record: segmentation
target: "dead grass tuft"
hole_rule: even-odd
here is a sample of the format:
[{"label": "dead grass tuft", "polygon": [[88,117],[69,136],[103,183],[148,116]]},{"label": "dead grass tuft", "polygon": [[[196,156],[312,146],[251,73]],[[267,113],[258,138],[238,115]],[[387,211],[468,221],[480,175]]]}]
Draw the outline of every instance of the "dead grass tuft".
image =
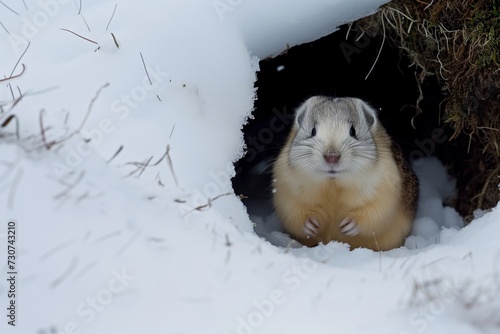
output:
[{"label": "dead grass tuft", "polygon": [[[453,162],[453,171],[460,183],[458,206],[459,211],[466,216],[470,216],[475,208],[489,209],[496,205],[500,199],[499,185],[500,180],[500,0],[449,0],[433,1],[395,0],[382,7],[378,13],[357,22],[360,28],[371,36],[381,36],[391,44],[400,49],[402,54],[410,59],[416,70],[416,79],[420,88],[430,75],[437,78],[445,97],[445,107],[442,119],[452,127],[454,132],[450,140],[455,140],[469,156],[467,161]],[[422,88],[416,103],[417,111],[421,112],[419,103],[423,98]]]}]

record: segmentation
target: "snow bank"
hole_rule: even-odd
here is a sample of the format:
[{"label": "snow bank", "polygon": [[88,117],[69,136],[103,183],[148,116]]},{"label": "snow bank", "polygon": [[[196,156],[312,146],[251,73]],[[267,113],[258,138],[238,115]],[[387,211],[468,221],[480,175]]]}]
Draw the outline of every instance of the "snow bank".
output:
[{"label": "snow bank", "polygon": [[[373,11],[378,3],[321,0],[292,4],[280,0],[252,2],[224,1],[232,10],[220,16],[215,2],[180,0],[149,2],[125,1],[117,3],[108,1],[24,1],[0,7],[0,70],[7,78],[25,71],[20,77],[0,83],[0,94],[0,175],[1,267],[0,302],[4,315],[0,324],[2,333],[207,333],[348,332],[373,331],[403,333],[443,333],[444,327],[470,333],[495,329],[499,304],[484,297],[497,294],[495,277],[499,210],[493,210],[460,231],[458,217],[440,204],[449,193],[447,176],[441,174],[444,192],[429,193],[430,209],[419,211],[419,238],[400,249],[378,254],[362,248],[350,252],[344,244],[332,243],[312,249],[288,249],[275,246],[256,236],[241,201],[234,195],[229,180],[234,173],[232,164],[243,152],[241,126],[252,109],[257,58],[281,52],[286,46],[323,36],[338,24]],[[16,227],[16,256],[14,269],[7,267],[7,226],[10,218]],[[10,301],[15,301],[16,327],[7,325]],[[7,271],[15,270],[15,297],[10,297]],[[441,243],[432,243],[432,237],[439,234]]]},{"label": "snow bank", "polygon": [[361,0],[355,1],[333,0],[322,0],[297,2],[291,5],[289,0],[259,1],[250,1],[236,0],[228,1],[220,0],[213,3],[220,18],[226,22],[236,25],[242,32],[249,50],[261,59],[271,56],[275,56],[290,47],[315,40],[334,32],[338,26],[352,21],[361,17],[373,14],[379,6],[389,1],[385,0]]}]

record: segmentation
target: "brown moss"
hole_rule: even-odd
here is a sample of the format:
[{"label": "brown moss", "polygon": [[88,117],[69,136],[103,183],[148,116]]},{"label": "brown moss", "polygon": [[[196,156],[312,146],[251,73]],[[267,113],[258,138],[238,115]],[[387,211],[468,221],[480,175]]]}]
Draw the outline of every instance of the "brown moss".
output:
[{"label": "brown moss", "polygon": [[[459,181],[459,196],[457,204],[459,211],[469,217],[475,208],[487,209],[495,206],[500,199],[499,185],[500,180],[500,0],[395,0],[382,7],[377,13],[356,23],[368,34],[382,36],[413,62],[417,69],[417,81],[420,87],[429,76],[437,77],[445,97],[445,111],[441,116],[454,130],[452,138],[467,154],[467,161],[456,162],[452,163],[454,173]],[[417,111],[422,98],[422,94],[416,102]]]}]

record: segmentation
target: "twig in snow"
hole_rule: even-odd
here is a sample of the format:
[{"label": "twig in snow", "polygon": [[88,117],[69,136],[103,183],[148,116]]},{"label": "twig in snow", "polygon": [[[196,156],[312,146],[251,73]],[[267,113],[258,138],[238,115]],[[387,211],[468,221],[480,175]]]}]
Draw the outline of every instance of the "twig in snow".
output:
[{"label": "twig in snow", "polygon": [[5,31],[6,31],[9,36],[10,34],[10,33],[3,23],[0,21],[0,26],[2,26]]},{"label": "twig in snow", "polygon": [[175,129],[175,122],[172,128],[171,132],[169,136],[169,140],[171,138]]},{"label": "twig in snow", "polygon": [[148,237],[147,240],[148,242],[163,243],[165,242],[165,239],[164,238],[156,237]]},{"label": "twig in snow", "polygon": [[94,104],[98,98],[100,94],[103,89],[109,86],[109,83],[106,83],[98,89],[95,96],[92,99],[89,105],[87,112],[82,121],[78,129],[74,131],[68,135],[64,138],[59,140],[55,140],[49,143],[46,140],[45,133],[45,129],[43,125],[43,114],[45,110],[40,111],[40,123],[42,139],[45,147],[49,149],[54,145],[63,143],[71,138],[82,130],[90,114]]},{"label": "twig in snow", "polygon": [[167,161],[169,167],[175,182],[176,186],[179,187],[179,186],[176,175],[173,168],[173,164],[169,153],[170,149],[170,145],[167,145],[167,149],[166,153]]},{"label": "twig in snow", "polygon": [[18,13],[14,10],[8,6],[2,1],[0,1],[0,3],[4,6],[9,10],[15,14],[19,16],[20,14]]},{"label": "twig in snow", "polygon": [[101,197],[103,194],[102,192],[96,193],[98,194],[91,195],[90,196],[89,191],[85,191],[84,193],[77,197],[76,196],[75,203],[77,204],[86,199],[90,199],[89,200]]},{"label": "twig in snow", "polygon": [[125,250],[129,248],[132,244],[132,243],[136,241],[139,236],[142,232],[143,231],[139,230],[119,249],[116,253],[116,257],[118,257],[123,254]]},{"label": "twig in snow", "polygon": [[140,177],[144,171],[149,165],[149,164],[153,158],[153,156],[148,159],[150,160],[146,160],[148,161],[141,167],[143,168],[140,168],[140,171],[138,177]]},{"label": "twig in snow", "polygon": [[78,258],[76,257],[74,257],[71,262],[67,269],[63,272],[60,276],[50,283],[50,287],[53,288],[54,288],[60,284],[65,280],[66,280],[68,276],[70,276],[72,272],[76,269],[78,262]]},{"label": "twig in snow", "polygon": [[113,40],[117,48],[118,50],[120,46],[121,45],[119,45],[115,36],[113,33],[111,33]]},{"label": "twig in snow", "polygon": [[177,187],[179,185],[178,184],[176,176],[173,169],[173,165],[169,154],[170,147],[171,146],[167,145],[167,149],[160,159],[153,164],[149,164],[153,158],[153,156],[149,158],[146,162],[130,162],[125,164],[128,165],[133,165],[137,167],[139,167],[138,168],[127,175],[126,177],[132,176],[134,174],[139,171],[141,171],[140,175],[139,176],[141,175],[145,168],[158,166],[165,158],[169,166],[172,174]]},{"label": "twig in snow", "polygon": [[46,149],[48,150],[52,149],[50,148],[58,142],[55,141],[47,142],[47,139],[45,133],[45,128],[43,122],[43,116],[46,110],[42,109],[39,114],[39,122],[41,131],[41,135],[43,143]]},{"label": "twig in snow", "polygon": [[226,233],[225,235],[226,242],[225,246],[227,247],[231,247],[232,245],[231,241],[230,243],[229,237]]},{"label": "twig in snow", "polygon": [[19,132],[19,122],[18,118],[14,115],[11,115],[6,118],[6,119],[0,126],[2,128],[6,127],[12,120],[13,119],[15,119],[16,127],[16,137],[19,141],[20,137]]},{"label": "twig in snow", "polygon": [[82,17],[82,19],[84,22],[89,32],[91,32],[91,30],[83,14],[82,13],[78,14]]},{"label": "twig in snow", "polygon": [[18,185],[23,175],[23,169],[18,169],[17,173],[11,186],[8,199],[8,205],[9,209],[12,209],[13,208],[14,200],[17,188]]},{"label": "twig in snow", "polygon": [[82,7],[82,0],[79,0],[78,15],[82,14],[81,13]]},{"label": "twig in snow", "polygon": [[213,202],[221,197],[226,196],[232,195],[232,193],[224,193],[226,194],[222,194],[210,199],[209,198],[207,204],[201,205],[184,214],[183,216],[186,216],[191,213],[195,211],[201,211],[204,209],[209,208],[211,207]]},{"label": "twig in snow", "polygon": [[66,248],[69,247],[75,243],[76,239],[74,238],[72,239],[67,241],[63,243],[48,250],[48,251],[41,255],[40,260],[44,261],[53,255]]},{"label": "twig in snow", "polygon": [[[140,54],[144,68],[147,75],[147,77],[151,85],[153,86],[153,84],[149,74],[143,57],[142,52],[140,52]],[[161,102],[162,101],[158,94],[156,95],[158,99]]]},{"label": "twig in snow", "polygon": [[152,81],[149,75],[145,62],[141,51],[140,54],[144,68],[147,75],[149,81],[151,85],[153,85]]},{"label": "twig in snow", "polygon": [[77,36],[81,38],[94,44],[98,45],[98,43],[92,40],[82,36],[68,29],[62,28],[59,29],[67,32],[68,32]]},{"label": "twig in snow", "polygon": [[115,153],[110,159],[109,158],[107,162],[108,164],[113,160],[114,160],[123,149],[123,145],[121,145],[117,151]]},{"label": "twig in snow", "polygon": [[130,162],[125,165],[132,165],[137,167],[137,169],[128,174],[126,177],[132,176],[134,174],[139,171],[141,171],[139,175],[140,176],[141,176],[144,170],[148,167],[152,167],[156,166],[164,159],[165,155],[165,154],[154,164],[150,165],[150,163],[153,158],[153,156],[152,156],[145,162]]},{"label": "twig in snow", "polygon": [[[21,156],[19,155],[18,154],[14,161],[1,161],[0,159],[0,164],[7,167],[4,173],[0,175],[0,183],[7,179],[16,169],[15,167],[18,165],[21,160]],[[0,192],[4,192],[2,191],[4,190],[0,191]]]},{"label": "twig in snow", "polygon": [[95,240],[94,240],[93,244],[97,244],[114,237],[116,237],[122,234],[122,231],[118,230],[104,235],[100,237]]},{"label": "twig in snow", "polygon": [[10,90],[11,95],[13,100],[15,100],[15,96],[11,85],[9,83],[8,86]]},{"label": "twig in snow", "polygon": [[86,265],[81,269],[77,272],[75,274],[72,281],[75,282],[79,280],[86,274],[92,270],[93,268],[97,266],[98,262],[99,261],[95,260]]},{"label": "twig in snow", "polygon": [[22,0],[24,6],[27,11],[28,11],[28,8],[26,3],[25,0]]},{"label": "twig in snow", "polygon": [[98,89],[95,96],[92,99],[90,103],[88,108],[87,113],[80,126],[77,131],[78,132],[80,132],[89,116],[91,111],[94,104],[98,98],[103,89],[109,86],[109,83],[106,83]]},{"label": "twig in snow", "polygon": [[[31,42],[28,42],[28,46],[27,44],[26,48],[18,59],[10,75],[12,77],[17,67],[21,60],[24,56],[29,48],[31,44]],[[24,73],[24,63],[23,66],[23,70],[21,74]]]},{"label": "twig in snow", "polygon": [[54,199],[57,200],[65,196],[80,183],[83,178],[85,174],[84,170],[83,172],[82,170],[76,180],[72,183],[68,185],[66,189],[60,193],[54,196]]},{"label": "twig in snow", "polygon": [[225,262],[226,264],[229,263],[231,256],[231,251],[230,246],[231,248],[232,244],[229,239],[229,237],[226,233],[225,237],[226,241],[225,245],[227,248],[227,250]]},{"label": "twig in snow", "polygon": [[160,173],[158,173],[156,177],[156,181],[157,180],[159,185],[162,187],[164,187],[163,181],[162,183],[160,176]]},{"label": "twig in snow", "polygon": [[117,7],[117,3],[116,2],[114,9],[112,13],[112,15],[106,27],[106,31],[108,31],[108,29],[112,20],[114,17]]},{"label": "twig in snow", "polygon": [[67,111],[66,113],[63,124],[66,126],[67,124],[67,122],[69,118],[69,114]]},{"label": "twig in snow", "polygon": [[19,100],[22,100],[23,96],[23,95],[20,88],[18,87],[20,86],[16,86],[18,90],[19,96]]}]

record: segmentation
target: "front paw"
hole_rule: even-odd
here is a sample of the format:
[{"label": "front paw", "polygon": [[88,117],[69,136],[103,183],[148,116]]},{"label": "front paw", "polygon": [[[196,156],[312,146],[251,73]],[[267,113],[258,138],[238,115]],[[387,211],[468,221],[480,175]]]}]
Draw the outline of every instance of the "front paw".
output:
[{"label": "front paw", "polygon": [[308,239],[312,237],[317,238],[319,233],[320,225],[317,219],[313,218],[307,218],[304,224],[304,232],[306,236],[307,240]]},{"label": "front paw", "polygon": [[339,228],[341,233],[347,236],[353,236],[357,235],[360,231],[359,224],[351,218],[347,217],[340,223]]}]

